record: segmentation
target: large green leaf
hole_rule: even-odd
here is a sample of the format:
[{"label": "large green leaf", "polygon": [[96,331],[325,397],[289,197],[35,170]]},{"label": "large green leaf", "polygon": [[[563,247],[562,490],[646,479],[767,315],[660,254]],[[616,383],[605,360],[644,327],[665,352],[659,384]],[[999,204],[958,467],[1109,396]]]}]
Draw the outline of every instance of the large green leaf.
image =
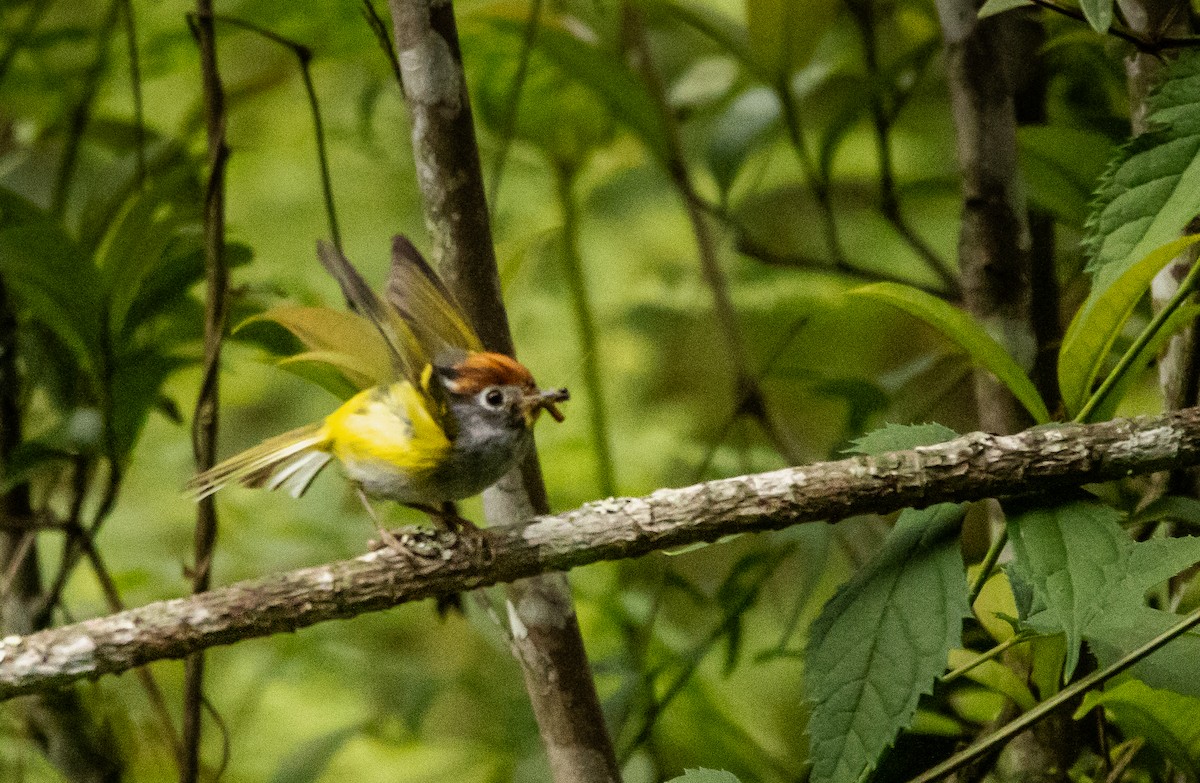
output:
[{"label": "large green leaf", "polygon": [[275,308],[248,319],[237,327],[238,332],[264,322],[278,325],[290,332],[309,350],[281,361],[286,368],[315,382],[339,396],[346,397],[347,387],[328,374],[326,367],[342,375],[351,386],[359,389],[381,384],[395,376],[388,348],[379,332],[368,320],[350,312],[327,308],[294,306]]},{"label": "large green leaf", "polygon": [[811,742],[812,780],[822,783],[854,783],[869,774],[899,732],[911,722],[920,696],[931,692],[936,677],[944,671],[949,650],[960,646],[961,622],[970,612],[957,532],[966,506],[942,503],[924,510],[905,509],[877,556],[831,599],[811,628],[806,660],[805,696],[815,704],[808,728]]},{"label": "large green leaf", "polygon": [[766,87],[758,86],[744,91],[728,105],[715,121],[712,127],[706,151],[707,163],[722,191],[728,191],[749,154],[759,147],[778,126],[782,111],[778,98],[774,91]]},{"label": "large green leaf", "polygon": [[1200,722],[1195,719],[1200,713],[1200,699],[1154,689],[1135,679],[1128,679],[1103,691],[1092,691],[1086,694],[1074,717],[1080,721],[1095,707],[1103,707],[1127,739],[1141,737],[1167,758],[1193,782],[1200,778]]},{"label": "large green leaf", "polygon": [[1087,243],[1092,259],[1088,269],[1095,271],[1116,267],[1114,277],[1158,247],[1175,238],[1200,211],[1200,55],[1190,51],[1184,53],[1168,68],[1166,80],[1149,101],[1149,121],[1156,129],[1138,136],[1124,149],[1105,176],[1097,196],[1096,211],[1089,222]]},{"label": "large green leaf", "polygon": [[[1200,239],[1200,235],[1175,239],[1149,253],[1136,263],[1124,269],[1122,274],[1102,287],[1094,289],[1090,298],[1077,312],[1063,338],[1058,365],[1060,391],[1068,413],[1073,416],[1082,409],[1115,342],[1138,303],[1147,292],[1155,275],[1177,255]],[[1098,275],[1097,285],[1101,285]]]},{"label": "large green leaf", "polygon": [[291,753],[286,755],[271,778],[271,783],[315,783],[320,780],[334,757],[345,745],[348,741],[362,733],[363,728],[362,724],[353,724],[301,742]]},{"label": "large green leaf", "polygon": [[867,285],[853,290],[849,293],[889,304],[913,315],[941,331],[945,336],[959,345],[974,361],[997,377],[1026,409],[1037,423],[1047,423],[1051,419],[1048,410],[1029,377],[1004,348],[965,312],[932,295],[915,288],[895,283],[884,282]]},{"label": "large green leaf", "polygon": [[[1081,639],[1126,651],[1147,640],[1154,633],[1141,637],[1141,631],[1146,625],[1145,591],[1200,560],[1200,538],[1155,539],[1136,543],[1120,525],[1121,514],[1110,507],[1085,500],[1076,500],[1050,507],[1030,507],[1015,503],[1008,506],[1008,529],[1021,574],[1033,587],[1034,599],[1026,622],[1042,633],[1066,633],[1067,655],[1063,679],[1070,679],[1078,662]],[[1150,663],[1164,654],[1174,655],[1171,644],[1146,660]]]}]

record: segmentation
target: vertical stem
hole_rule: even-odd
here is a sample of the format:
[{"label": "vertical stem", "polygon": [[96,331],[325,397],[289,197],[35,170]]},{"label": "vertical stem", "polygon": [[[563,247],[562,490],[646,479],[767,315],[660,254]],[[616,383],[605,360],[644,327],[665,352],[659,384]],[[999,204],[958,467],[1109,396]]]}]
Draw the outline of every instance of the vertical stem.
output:
[{"label": "vertical stem", "polygon": [[609,443],[609,429],[601,379],[599,349],[594,315],[589,298],[581,257],[578,212],[573,192],[574,172],[566,166],[558,166],[555,173],[563,222],[563,258],[579,335],[584,381],[588,392],[590,421],[593,442],[597,458],[597,478],[601,495],[610,497],[616,495],[614,463]]},{"label": "vertical stem", "polygon": [[[221,345],[226,319],[228,278],[224,257],[224,203],[225,171],[228,153],[225,137],[224,93],[218,69],[211,0],[197,0],[197,12],[192,22],[200,53],[209,171],[205,191],[204,216],[204,236],[206,275],[203,376],[194,416],[192,434],[195,459],[199,472],[208,469],[215,463],[219,401],[218,375]],[[203,706],[204,655],[196,652],[185,662],[185,685],[181,772],[180,783],[197,783],[200,768],[201,718]],[[193,593],[205,592],[210,586],[212,560],[218,526],[214,500],[209,496],[198,503],[194,545],[195,559],[192,567]]]},{"label": "vertical stem", "polygon": [[543,0],[531,0],[529,15],[523,34],[521,54],[509,93],[499,129],[500,145],[493,167],[488,200],[494,210],[496,205],[506,163],[511,147],[518,118],[520,102],[541,19]]},{"label": "vertical stem", "polygon": [[[504,306],[492,240],[489,215],[452,3],[444,0],[389,0],[405,95],[412,119],[412,143],[425,214],[442,274],[487,348],[512,355],[513,343]],[[522,632],[513,634],[512,652],[522,666],[526,687],[556,783],[609,783],[619,780],[619,770],[596,693],[565,575],[552,574],[515,582],[506,588],[509,615]],[[521,465],[484,493],[484,507],[489,524],[512,524],[549,509],[536,452],[532,451]]]}]

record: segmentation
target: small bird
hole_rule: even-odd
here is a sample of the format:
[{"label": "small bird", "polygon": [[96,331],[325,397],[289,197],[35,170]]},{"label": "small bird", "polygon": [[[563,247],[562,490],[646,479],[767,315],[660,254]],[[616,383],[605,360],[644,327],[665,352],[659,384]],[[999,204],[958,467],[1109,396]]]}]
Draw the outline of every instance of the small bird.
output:
[{"label": "small bird", "polygon": [[486,351],[447,288],[408,239],[397,235],[392,242],[392,261],[385,301],[376,294],[337,248],[325,241],[318,242],[318,256],[356,312],[370,321],[383,339],[392,369],[390,381],[360,391],[322,421],[281,434],[224,461],[191,479],[187,490],[199,500],[234,482],[250,487],[282,488],[298,498],[326,465],[336,457],[374,520],[367,496],[391,500],[424,511],[453,531],[475,526],[458,515],[454,502],[475,495],[499,480],[530,447],[534,422],[543,410],[561,423],[563,415],[556,404],[569,399],[567,389],[540,390],[529,370],[510,356]]}]

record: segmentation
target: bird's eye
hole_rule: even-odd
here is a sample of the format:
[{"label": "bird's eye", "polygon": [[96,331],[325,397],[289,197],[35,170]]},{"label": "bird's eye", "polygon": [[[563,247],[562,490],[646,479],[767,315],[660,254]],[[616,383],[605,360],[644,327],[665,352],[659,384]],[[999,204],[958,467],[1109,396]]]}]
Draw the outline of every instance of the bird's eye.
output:
[{"label": "bird's eye", "polygon": [[486,405],[492,408],[501,408],[504,402],[504,395],[502,390],[497,387],[492,387],[485,390],[482,395],[482,399]]}]

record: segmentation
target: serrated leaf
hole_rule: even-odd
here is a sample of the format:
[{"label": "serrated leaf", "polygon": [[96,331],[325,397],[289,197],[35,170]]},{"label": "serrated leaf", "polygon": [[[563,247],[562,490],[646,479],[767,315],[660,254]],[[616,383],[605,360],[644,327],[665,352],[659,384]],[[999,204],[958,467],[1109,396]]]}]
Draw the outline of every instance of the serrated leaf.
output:
[{"label": "serrated leaf", "polygon": [[977,18],[982,19],[992,16],[1017,8],[1035,5],[1031,0],[987,0],[977,13]]},{"label": "serrated leaf", "polygon": [[1177,236],[1200,211],[1200,56],[1193,52],[1185,52],[1168,67],[1165,81],[1149,99],[1149,121],[1156,129],[1138,136],[1125,147],[1104,177],[1097,195],[1095,211],[1089,223],[1086,241],[1091,257],[1089,271],[1098,272],[1114,265],[1118,276],[1128,266]]},{"label": "serrated leaf", "polygon": [[1138,303],[1147,292],[1155,275],[1175,257],[1200,239],[1198,235],[1175,239],[1149,253],[1114,279],[1102,282],[1101,277],[1107,277],[1117,268],[1107,269],[1097,276],[1092,293],[1073,318],[1063,339],[1058,365],[1060,391],[1067,411],[1073,416],[1084,407],[1110,351]]},{"label": "serrated leaf", "polygon": [[906,450],[922,446],[934,445],[958,437],[958,432],[937,423],[915,424],[899,424],[889,423],[853,441],[851,447],[844,452],[868,455],[876,455],[892,451]]},{"label": "serrated leaf", "polygon": [[1049,423],[1050,416],[1044,402],[1027,374],[994,338],[990,335],[965,312],[930,294],[915,288],[895,283],[884,282],[863,286],[849,291],[850,295],[864,297],[885,303],[903,310],[931,325],[962,348],[975,362],[995,375],[1023,405],[1038,424]]},{"label": "serrated leaf", "polygon": [[[325,361],[340,372],[343,368],[353,368],[359,381],[371,381],[363,384],[362,388],[379,384],[391,378],[393,374],[389,353],[383,338],[370,322],[354,313],[318,307],[284,307],[272,309],[244,321],[235,331],[239,331],[256,323],[265,322],[274,323],[286,329],[310,349],[310,359]],[[332,357],[353,357],[353,361],[332,361]]]},{"label": "serrated leaf", "polygon": [[669,783],[740,783],[739,779],[730,772],[702,768],[686,770],[684,775],[672,779]]},{"label": "serrated leaf", "polygon": [[1098,33],[1105,34],[1111,26],[1113,19],[1113,0],[1080,0],[1080,6],[1089,25]]},{"label": "serrated leaf", "polygon": [[1095,707],[1103,707],[1127,738],[1141,737],[1170,760],[1194,782],[1200,774],[1200,722],[1195,719],[1200,713],[1200,699],[1152,688],[1135,679],[1128,679],[1104,690],[1087,692],[1074,717],[1080,721]]},{"label": "serrated leaf", "polygon": [[1115,641],[1119,632],[1122,640],[1130,623],[1141,625],[1145,619],[1143,597],[1150,588],[1200,560],[1200,538],[1155,539],[1136,543],[1120,525],[1121,515],[1115,509],[1094,502],[1079,500],[1041,509],[1013,503],[1008,506],[1008,531],[1020,569],[1033,586],[1035,599],[1027,624],[1044,633],[1066,633],[1067,659],[1064,668],[1064,681],[1069,680],[1078,662],[1080,642]]},{"label": "serrated leaf", "polygon": [[859,780],[875,767],[881,755],[912,719],[921,695],[930,693],[936,677],[944,670],[949,650],[959,646],[962,620],[969,612],[963,566],[957,534],[965,509],[964,505],[942,504],[922,510],[905,509],[876,557],[830,600],[811,629],[806,658],[805,696],[815,704],[808,728],[811,744],[812,780],[822,783],[849,783]]}]

